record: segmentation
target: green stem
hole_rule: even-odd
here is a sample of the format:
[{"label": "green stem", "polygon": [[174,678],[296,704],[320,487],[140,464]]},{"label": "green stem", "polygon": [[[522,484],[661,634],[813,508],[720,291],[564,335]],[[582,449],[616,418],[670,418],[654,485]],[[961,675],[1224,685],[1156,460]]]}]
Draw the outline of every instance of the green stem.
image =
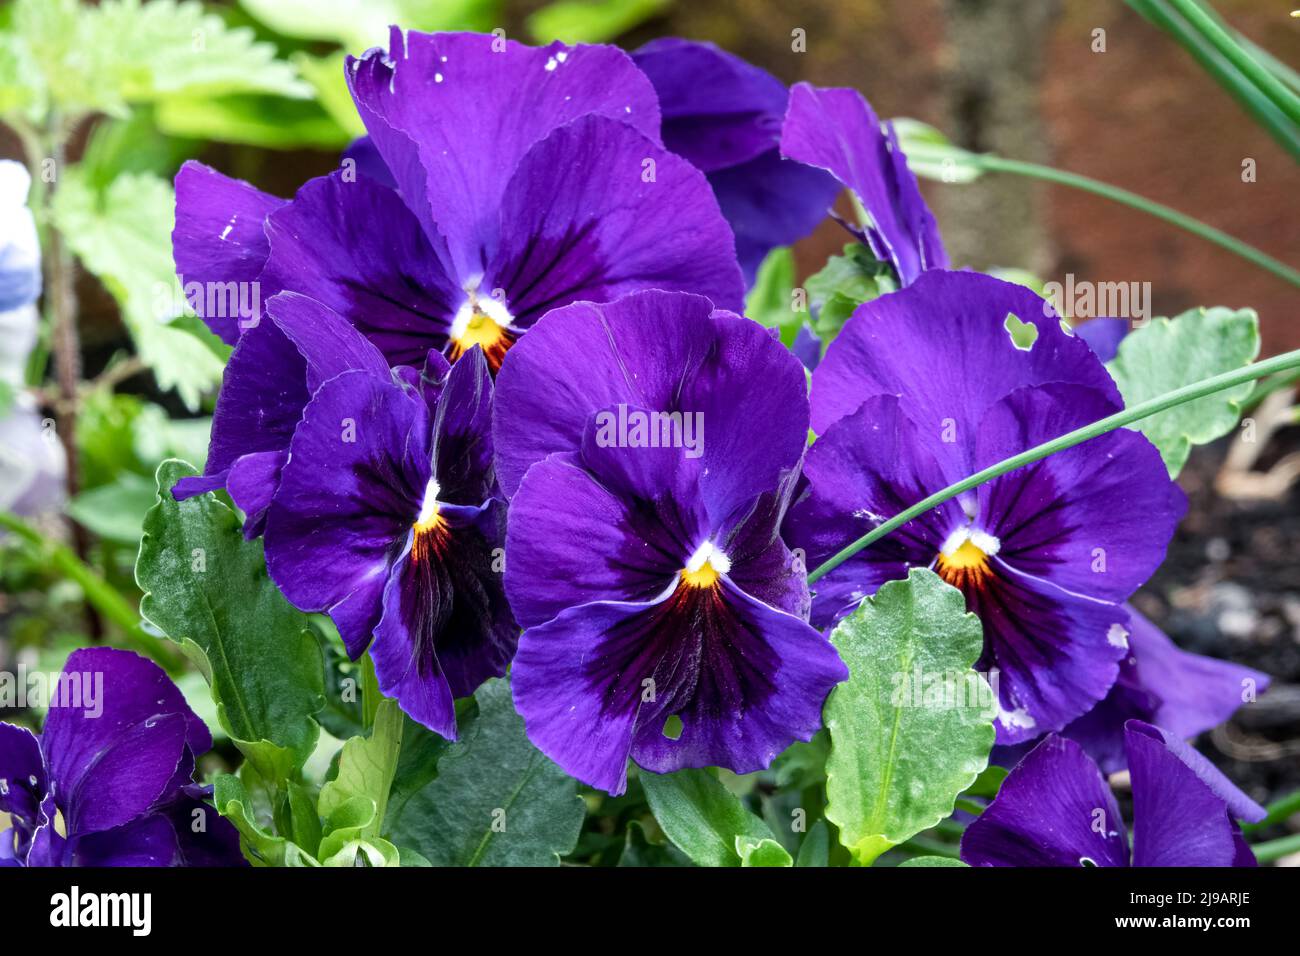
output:
[{"label": "green stem", "polygon": [[1219,23],[1192,0],[1168,0],[1185,20],[1293,122],[1300,122],[1300,100],[1271,73],[1247,53]]},{"label": "green stem", "polygon": [[1300,349],[1173,390],[1030,449],[980,471],[928,497],[881,524],[840,551],[812,571],[807,580],[812,584],[876,541],[935,507],[983,483],[1118,428],[1123,427],[1171,408],[1279,371],[1300,367]]},{"label": "green stem", "polygon": [[362,708],[363,726],[368,731],[373,727],[380,703],[384,698],[378,684],[373,662],[370,655],[367,651],[359,661],[360,673],[362,684]]},{"label": "green stem", "polygon": [[1295,814],[1300,813],[1300,789],[1271,803],[1267,808],[1267,816],[1259,822],[1242,824],[1241,828],[1244,833],[1252,833],[1282,822]]},{"label": "green stem", "polygon": [[129,646],[141,654],[152,659],[174,676],[184,670],[177,657],[169,653],[162,641],[148,634],[141,625],[137,610],[102,577],[66,546],[47,538],[20,518],[8,512],[0,512],[0,526],[40,551],[53,569],[63,577],[79,585],[86,599],[100,614],[119,628]]},{"label": "green stem", "polygon": [[1223,248],[1300,288],[1300,271],[1287,265],[1256,248],[1222,231],[1176,210],[1127,190],[1077,174],[1038,164],[1008,159],[988,154],[970,154],[972,164],[981,170],[1019,175],[1068,186],[1100,196],[1149,214]]},{"label": "green stem", "polygon": [[1300,834],[1294,834],[1289,836],[1255,845],[1251,848],[1258,862],[1263,863],[1271,862],[1294,853],[1300,853]]}]

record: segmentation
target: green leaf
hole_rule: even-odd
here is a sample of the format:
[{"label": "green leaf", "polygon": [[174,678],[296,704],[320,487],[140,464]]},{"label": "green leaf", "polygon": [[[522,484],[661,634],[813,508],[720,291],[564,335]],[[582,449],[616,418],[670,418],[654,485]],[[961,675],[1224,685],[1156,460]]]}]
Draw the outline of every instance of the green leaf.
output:
[{"label": "green leaf", "polygon": [[996,797],[1002,784],[1009,772],[1006,768],[995,765],[989,765],[964,792],[963,796],[980,797],[991,799]]},{"label": "green leaf", "polygon": [[461,740],[449,746],[437,762],[436,778],[409,798],[385,835],[396,845],[410,846],[436,866],[554,866],[575,847],[586,811],[573,780],[530,744],[521,718],[516,714],[506,680],[492,678],[475,693],[479,714],[460,725]]},{"label": "green leaf", "polygon": [[218,97],[189,96],[171,98],[159,104],[156,111],[156,121],[160,130],[171,136],[212,140],[273,149],[309,148],[337,152],[356,135],[342,125],[319,102],[266,95],[241,94]]},{"label": "green leaf", "polygon": [[287,777],[311,755],[319,732],[313,716],[323,708],[323,662],[317,641],[308,629],[307,617],[290,606],[266,574],[261,541],[244,539],[238,515],[210,493],[176,503],[170,490],[179,479],[196,473],[184,461],[168,460],[158,466],[158,502],[145,517],[135,579],[143,592],[141,614],[195,658],[212,688],[222,726],[266,780],[278,781]]},{"label": "green leaf", "polygon": [[969,866],[958,859],[939,856],[921,856],[911,858],[900,863],[899,867],[954,867],[961,868]]},{"label": "green leaf", "polygon": [[832,690],[824,712],[832,743],[827,762],[827,818],[839,827],[840,839],[860,865],[868,865],[883,851],[938,823],[952,812],[956,796],[971,785],[985,765],[994,739],[992,694],[982,676],[971,670],[984,645],[979,618],[966,612],[964,596],[929,570],[916,568],[903,580],[888,582],[836,627],[831,638],[850,670],[850,679]]},{"label": "green leaf", "polygon": [[546,5],[528,17],[525,23],[529,33],[539,44],[558,39],[570,44],[583,43],[601,43],[613,40],[648,20],[665,12],[672,6],[672,0],[557,0]]},{"label": "green leaf", "polygon": [[[395,700],[385,699],[380,703],[369,737],[354,737],[344,744],[340,757],[337,776],[322,786],[318,804],[319,816],[329,820],[343,804],[351,800],[362,799],[370,804],[369,819],[351,835],[351,839],[368,840],[378,836],[384,821],[391,787],[398,765],[404,716]],[[333,831],[327,830],[325,836],[333,836]]]},{"label": "green leaf", "polygon": [[[1260,346],[1257,314],[1251,309],[1215,308],[1190,310],[1173,319],[1158,318],[1133,331],[1121,341],[1117,355],[1107,366],[1128,407],[1193,382],[1248,365],[1257,357]],[[1134,425],[1158,448],[1172,478],[1177,476],[1187,459],[1192,445],[1206,443],[1231,431],[1239,419],[1242,402],[1251,394],[1254,384],[1249,382],[1152,415]]]},{"label": "green leaf", "polygon": [[741,866],[752,860],[748,865],[774,865],[772,861],[784,854],[784,862],[775,865],[791,865],[791,857],[775,840],[773,832],[760,818],[746,809],[739,799],[706,770],[692,769],[664,775],[642,772],[640,779],[655,818],[669,839],[699,866]]},{"label": "green leaf", "polygon": [[140,540],[143,518],[156,501],[155,487],[153,482],[134,472],[124,472],[113,482],[79,493],[66,506],[67,513],[94,534],[105,539],[133,545]]},{"label": "green leaf", "polygon": [[767,327],[779,329],[783,344],[788,347],[792,345],[799,330],[807,316],[806,312],[797,311],[794,307],[795,266],[791,250],[787,247],[778,247],[769,253],[759,268],[755,282],[747,297],[744,315]]},{"label": "green leaf", "polygon": [[868,248],[861,243],[853,242],[845,246],[842,255],[830,257],[825,267],[809,278],[805,284],[814,317],[811,327],[825,343],[830,343],[859,305],[895,290],[896,286],[888,265],[875,259]]},{"label": "green leaf", "polygon": [[370,46],[387,46],[389,24],[399,24],[404,28],[432,32],[454,30],[487,31],[498,23],[498,0],[239,0],[241,6],[259,21],[284,36],[302,40],[327,40],[339,43],[349,52],[359,54]]},{"label": "green leaf", "polygon": [[100,279],[117,301],[141,359],[151,368],[161,389],[176,389],[184,404],[196,410],[203,393],[214,390],[220,383],[228,350],[197,320],[183,315],[185,303],[175,276],[170,236],[174,221],[174,196],[170,184],[153,174],[123,174],[114,179],[105,192],[96,191],[78,167],[64,171],[53,201],[54,224],[83,265]]},{"label": "green leaf", "polygon": [[241,848],[246,858],[255,866],[319,866],[316,858],[297,844],[275,833],[272,812],[264,783],[250,764],[245,764],[239,775],[219,774],[214,781],[214,804],[223,817],[231,821],[240,834]]},{"label": "green leaf", "polygon": [[345,54],[340,51],[327,56],[315,56],[305,53],[294,54],[293,61],[306,81],[312,84],[321,107],[350,138],[364,135],[366,131],[346,82]]},{"label": "green leaf", "polygon": [[656,843],[650,841],[640,821],[633,820],[626,826],[624,848],[618,862],[618,867],[679,867],[691,865],[691,861],[674,846],[670,843]]},{"label": "green leaf", "polygon": [[812,826],[806,834],[799,848],[795,863],[797,867],[829,867],[830,839],[829,828],[825,821],[819,819]]},{"label": "green leaf", "polygon": [[15,40],[25,61],[40,66],[32,87],[41,101],[36,109],[42,115],[52,107],[65,114],[100,111],[125,117],[129,104],[158,101],[173,96],[206,97],[255,92],[302,98],[309,96],[311,88],[298,79],[292,65],[276,59],[275,46],[256,41],[251,29],[229,29],[218,15],[207,13],[199,2],[107,0],[91,7],[72,0],[17,0],[14,18]]}]

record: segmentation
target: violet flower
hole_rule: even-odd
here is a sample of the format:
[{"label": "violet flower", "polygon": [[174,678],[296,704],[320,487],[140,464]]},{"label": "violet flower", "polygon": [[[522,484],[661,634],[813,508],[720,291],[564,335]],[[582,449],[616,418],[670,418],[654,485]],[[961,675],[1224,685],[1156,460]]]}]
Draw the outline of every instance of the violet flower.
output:
[{"label": "violet flower", "polygon": [[[518,632],[501,584],[505,505],[495,494],[490,423],[493,383],[483,350],[475,346],[440,379],[427,375],[422,379],[405,370],[390,377],[377,353],[317,385],[294,434],[278,490],[268,508],[265,541],[268,571],[288,599],[302,610],[329,612],[353,660],[369,647],[380,689],[414,719],[450,739],[456,735],[453,699],[470,694],[488,677],[504,675]],[[355,336],[358,356],[370,345],[341,323],[335,329]],[[441,359],[434,351],[431,369]]]},{"label": "violet flower", "polygon": [[[786,519],[785,538],[805,550],[813,568],[889,517],[984,467],[1113,413],[1123,407],[1117,389],[1085,342],[1066,333],[1042,300],[1027,289],[974,273],[930,271],[907,288],[859,306],[812,375],[812,426],[820,434],[804,464],[808,487]],[[1090,709],[1113,685],[1132,630],[1124,602],[1157,567],[1187,503],[1146,437],[1121,429],[993,480],[922,515],[818,580],[811,621],[824,628],[850,612],[883,582],[904,577],[912,566],[931,567],[962,592],[983,623],[986,647],[978,668],[998,677],[998,742],[1015,744],[1061,728]],[[1015,346],[1006,325],[1008,314],[1035,327],[1037,338],[1028,350]]]},{"label": "violet flower", "polygon": [[804,449],[808,419],[803,369],[797,359],[757,323],[715,309],[705,298],[677,293],[643,292],[603,305],[580,303],[549,314],[507,357],[499,377],[494,429],[502,485],[513,496],[508,519],[506,588],[523,632],[511,672],[516,704],[534,744],[576,778],[615,794],[625,790],[627,758],[654,772],[717,765],[743,773],[766,767],[791,741],[808,739],[820,728],[822,702],[847,671],[827,639],[807,624],[808,594],[803,569],[777,534]]},{"label": "violet flower", "polygon": [[737,254],[747,285],[752,285],[761,262],[773,248],[790,244],[810,233],[825,217],[841,188],[835,178],[820,170],[782,157],[778,147],[788,99],[788,89],[771,74],[709,43],[662,37],[652,41],[630,54],[638,67],[651,79],[659,99],[665,145],[706,173],[723,213],[735,233]]},{"label": "violet flower", "polygon": [[69,656],[57,688],[51,688],[51,704],[41,736],[14,724],[0,723],[0,811],[10,815],[12,827],[0,832],[0,866],[245,866],[235,829],[203,801],[208,790],[193,783],[196,757],[212,747],[211,735],[164,672],[155,664],[130,652],[106,648],[79,649]]},{"label": "violet flower", "polygon": [[[532,48],[490,35],[405,33],[394,29],[389,52],[376,49],[347,62],[347,80],[370,137],[351,150],[342,170],[306,183],[288,203],[192,162],[177,175],[177,225],[172,239],[178,272],[200,301],[193,302],[213,331],[235,346],[218,403],[205,475],[178,484],[181,497],[225,486],[250,517],[249,532],[256,534],[307,394],[303,385],[314,337],[288,338],[270,301],[278,293],[295,292],[335,311],[373,343],[390,366],[421,367],[431,349],[453,360],[478,344],[495,370],[508,348],[546,311],[577,300],[603,301],[643,288],[684,289],[708,295],[725,307],[740,308],[744,292],[732,235],[703,174],[659,144],[659,108],[652,85],[624,52],[605,46]],[[249,387],[259,377],[275,387]]]},{"label": "violet flower", "polygon": [[1234,820],[1260,821],[1267,812],[1238,789],[1221,772],[1174,734],[1136,719],[1125,724],[1125,744],[1133,794],[1132,848],[1117,803],[1097,766],[1078,743],[1053,734],[1045,738],[1003,781],[999,794],[966,831],[961,842],[961,859],[972,866],[1156,866],[1199,867],[1255,866],[1255,858]]}]

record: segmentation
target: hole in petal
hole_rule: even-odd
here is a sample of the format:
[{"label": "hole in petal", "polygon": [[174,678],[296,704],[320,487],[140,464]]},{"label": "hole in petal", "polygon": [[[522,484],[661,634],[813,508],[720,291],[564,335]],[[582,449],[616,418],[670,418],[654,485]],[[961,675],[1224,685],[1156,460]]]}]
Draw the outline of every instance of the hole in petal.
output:
[{"label": "hole in petal", "polygon": [[1097,868],[1097,863],[1091,858],[1085,856],[1080,858],[1079,865],[1086,868]]},{"label": "hole in petal", "polygon": [[683,723],[678,715],[670,715],[665,721],[662,731],[664,737],[668,739],[675,740],[679,739],[683,731]]},{"label": "hole in petal", "polygon": [[1039,335],[1039,329],[1031,323],[1023,322],[1013,314],[1008,313],[1004,325],[1014,346],[1021,350],[1027,351],[1031,350]]}]

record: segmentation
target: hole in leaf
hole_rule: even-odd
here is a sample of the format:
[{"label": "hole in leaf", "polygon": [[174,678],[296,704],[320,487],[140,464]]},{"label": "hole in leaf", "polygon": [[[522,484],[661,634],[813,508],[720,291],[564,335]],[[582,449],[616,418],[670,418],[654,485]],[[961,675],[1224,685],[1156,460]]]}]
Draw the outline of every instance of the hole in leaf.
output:
[{"label": "hole in leaf", "polygon": [[665,737],[672,740],[679,739],[683,730],[683,725],[679,716],[675,715],[671,715],[666,720],[663,727],[662,732]]},{"label": "hole in leaf", "polygon": [[1004,326],[1016,348],[1027,351],[1031,350],[1039,335],[1039,329],[1031,323],[1023,322],[1013,314],[1008,313]]}]

